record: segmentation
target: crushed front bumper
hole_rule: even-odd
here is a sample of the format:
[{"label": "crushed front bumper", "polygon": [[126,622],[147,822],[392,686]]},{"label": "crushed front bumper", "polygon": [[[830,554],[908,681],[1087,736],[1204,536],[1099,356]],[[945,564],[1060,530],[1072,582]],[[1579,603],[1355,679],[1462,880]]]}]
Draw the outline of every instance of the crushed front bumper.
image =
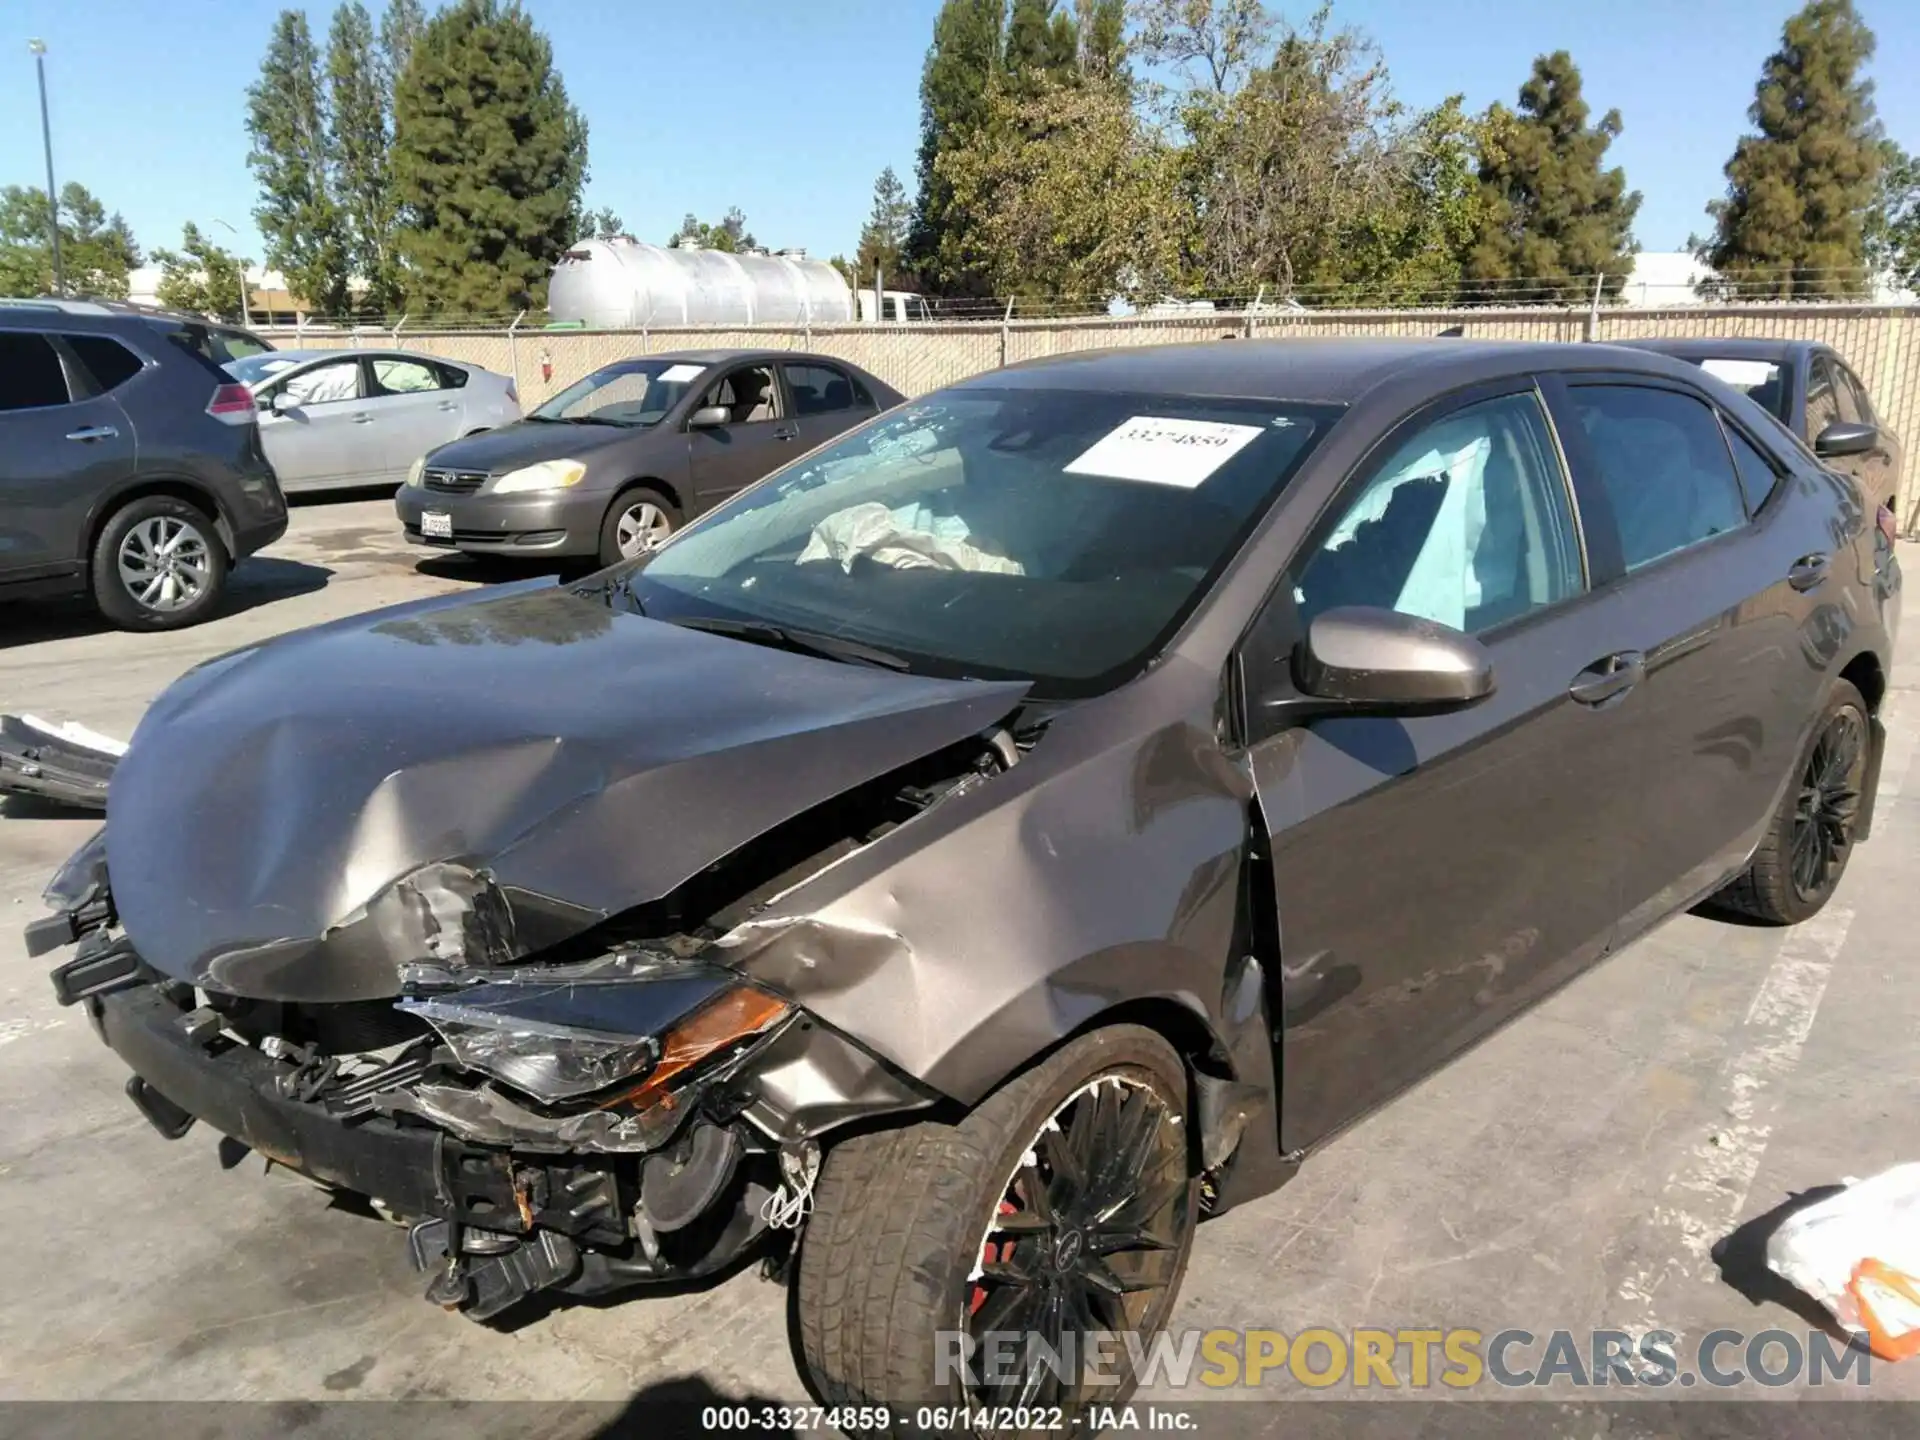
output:
[{"label": "crushed front bumper", "polygon": [[[563,1116],[539,1133],[525,1128],[538,1110],[515,1109],[523,1124],[503,1130],[477,1100],[487,1089],[458,1090],[446,1078],[446,1045],[424,1036],[356,1057],[350,1078],[312,1045],[242,1039],[189,985],[154,972],[126,940],[102,931],[83,936],[79,953],[52,973],[57,998],[84,1007],[104,1040],[131,1068],[128,1096],[163,1136],[178,1140],[200,1120],[230,1139],[222,1151],[230,1165],[250,1151],[326,1186],[355,1193],[410,1227],[409,1250],[433,1302],[483,1321],[541,1289],[589,1297],[651,1282],[692,1280],[733,1263],[766,1234],[780,1188],[818,1164],[818,1133],[858,1116],[925,1106],[930,1099],[851,1042],[809,1019],[779,1027],[664,1102],[678,1117],[628,1150],[569,1144]],[[434,1106],[409,1100],[437,1093],[475,1096],[473,1113],[437,1123]]]}]

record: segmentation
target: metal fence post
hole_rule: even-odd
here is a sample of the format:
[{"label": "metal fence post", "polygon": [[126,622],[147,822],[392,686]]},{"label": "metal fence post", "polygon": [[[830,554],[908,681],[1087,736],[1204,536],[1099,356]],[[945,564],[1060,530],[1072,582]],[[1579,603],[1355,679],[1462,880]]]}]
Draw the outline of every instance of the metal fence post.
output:
[{"label": "metal fence post", "polygon": [[1603,272],[1594,276],[1594,287],[1586,320],[1584,338],[1589,343],[1598,341],[1599,319],[1599,308],[1605,276]]},{"label": "metal fence post", "polygon": [[1243,330],[1243,338],[1254,338],[1255,318],[1263,301],[1265,287],[1263,283],[1258,289],[1255,300],[1246,313]]},{"label": "metal fence post", "polygon": [[999,350],[999,368],[1003,368],[1009,363],[1010,343],[1010,322],[1015,302],[1014,297],[1009,297],[1001,326]]},{"label": "metal fence post", "polygon": [[512,370],[515,393],[520,393],[524,388],[521,378],[517,342],[517,330],[527,312],[524,309],[518,313],[508,329],[508,335],[510,355],[510,365]]},{"label": "metal fence post", "polygon": [[391,332],[393,345],[397,348],[400,344],[399,335],[410,315],[410,312],[404,312]]}]

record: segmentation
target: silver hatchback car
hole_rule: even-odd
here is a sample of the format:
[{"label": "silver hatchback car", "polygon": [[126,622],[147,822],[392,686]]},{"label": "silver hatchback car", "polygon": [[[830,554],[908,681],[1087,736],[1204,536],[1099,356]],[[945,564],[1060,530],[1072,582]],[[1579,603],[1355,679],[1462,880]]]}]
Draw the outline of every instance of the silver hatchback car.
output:
[{"label": "silver hatchback car", "polygon": [[483,368],[437,357],[392,350],[277,350],[228,363],[226,370],[253,392],[259,407],[261,440],[285,492],[403,482],[415,459],[453,440],[517,421],[522,415],[514,380]]}]

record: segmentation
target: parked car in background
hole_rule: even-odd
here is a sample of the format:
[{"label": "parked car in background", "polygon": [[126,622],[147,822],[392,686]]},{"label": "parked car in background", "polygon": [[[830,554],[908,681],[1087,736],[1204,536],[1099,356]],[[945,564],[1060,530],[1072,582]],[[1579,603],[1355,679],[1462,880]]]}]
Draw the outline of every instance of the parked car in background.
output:
[{"label": "parked car in background", "polygon": [[1803,340],[1685,338],[1622,342],[1690,362],[1751,397],[1824,461],[1858,479],[1870,500],[1899,514],[1898,495],[1904,468],[1904,448],[1900,438],[1876,413],[1863,383],[1837,352],[1823,343]]},{"label": "parked car in background", "polygon": [[[1869,830],[1902,582],[1891,542],[1856,494],[1736,391],[1673,359],[1605,346],[1387,340],[1202,344],[1086,352],[973,377],[845,434],[658,549],[585,582],[437,597],[278,638],[188,674],[154,702],[112,773],[108,821],[57,875],[28,952],[80,944],[52,979],[138,1077],[127,1093],[164,1136],[210,1127],[412,1223],[408,1248],[432,1303],[486,1319],[542,1290],[587,1295],[726,1272],[782,1224],[801,1224],[791,1301],[800,1352],[827,1405],[1122,1402],[1134,1377],[1082,1373],[1097,1332],[1156,1332],[1171,1316],[1199,1221],[1272,1191],[1335,1134],[1607,955],[1710,894],[1770,924],[1818,914]],[[685,360],[697,403],[741,362]],[[628,403],[679,411],[649,370]],[[1024,1329],[1045,1347],[981,1343]]]},{"label": "parked car in background", "polygon": [[276,350],[228,363],[226,371],[251,389],[259,406],[262,441],[287,492],[401,483],[416,459],[451,440],[515,422],[521,413],[514,380],[477,366],[430,356],[386,349]]},{"label": "parked car in background", "polygon": [[605,565],[647,552],[692,519],[805,452],[902,401],[901,394],[867,372],[838,359],[794,351],[709,350],[656,355],[613,362],[563,390],[514,426],[447,446],[424,457],[395,499],[408,541],[475,552],[592,558]]},{"label": "parked car in background", "polygon": [[231,565],[278,538],[288,525],[285,500],[261,444],[253,397],[208,358],[215,341],[206,323],[168,312],[67,301],[0,301],[0,596],[88,592],[106,618],[129,630],[173,629],[207,618],[217,605]]}]

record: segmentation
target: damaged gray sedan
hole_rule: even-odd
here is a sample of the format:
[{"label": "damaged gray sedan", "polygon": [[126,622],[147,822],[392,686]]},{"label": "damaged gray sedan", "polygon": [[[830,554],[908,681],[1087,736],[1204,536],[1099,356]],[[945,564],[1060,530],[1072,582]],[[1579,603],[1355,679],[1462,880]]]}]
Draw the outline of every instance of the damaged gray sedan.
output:
[{"label": "damaged gray sedan", "polygon": [[[204,663],[156,701],[111,772],[104,829],[61,870],[30,949],[78,944],[53,981],[132,1069],[131,1099],[170,1138],[203,1121],[236,1143],[404,1220],[428,1299],[484,1320],[542,1291],[582,1296],[712,1274],[761,1249],[790,1264],[805,1368],[833,1404],[1003,1399],[1067,1407],[1127,1393],[1089,1381],[1090,1337],[1165,1324],[1200,1220],[1274,1189],[1316,1145],[1610,950],[1706,895],[1783,923],[1821,908],[1868,828],[1900,579],[1887,515],[1699,369],[1638,351],[1439,342],[1195,346],[1082,355],[983,376],[897,409],[783,469],[643,558],[580,582],[441,597],[296,633]],[[44,785],[55,736],[20,740]]]}]

